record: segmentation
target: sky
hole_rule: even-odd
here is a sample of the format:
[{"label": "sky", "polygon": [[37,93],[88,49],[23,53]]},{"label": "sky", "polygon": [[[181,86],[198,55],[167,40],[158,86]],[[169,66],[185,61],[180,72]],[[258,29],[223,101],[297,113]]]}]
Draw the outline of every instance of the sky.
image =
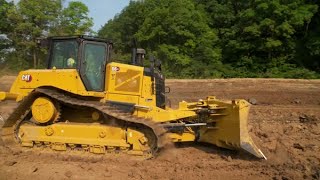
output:
[{"label": "sky", "polygon": [[[121,10],[129,4],[130,0],[77,0],[82,2],[88,6],[90,13],[89,11],[89,16],[93,18],[94,24],[93,29],[94,31],[98,31],[107,21],[111,19],[117,14],[121,12]],[[67,0],[65,3],[67,7],[67,4],[72,0]]]}]

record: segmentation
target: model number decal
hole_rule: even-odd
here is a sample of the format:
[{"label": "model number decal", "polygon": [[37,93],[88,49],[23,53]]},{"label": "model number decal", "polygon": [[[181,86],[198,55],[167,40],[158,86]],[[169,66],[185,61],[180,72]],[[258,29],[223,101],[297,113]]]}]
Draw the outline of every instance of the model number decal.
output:
[{"label": "model number decal", "polygon": [[113,72],[117,72],[120,71],[120,67],[114,66],[112,66],[111,69]]},{"label": "model number decal", "polygon": [[22,81],[31,82],[32,78],[32,76],[30,75],[22,75]]}]

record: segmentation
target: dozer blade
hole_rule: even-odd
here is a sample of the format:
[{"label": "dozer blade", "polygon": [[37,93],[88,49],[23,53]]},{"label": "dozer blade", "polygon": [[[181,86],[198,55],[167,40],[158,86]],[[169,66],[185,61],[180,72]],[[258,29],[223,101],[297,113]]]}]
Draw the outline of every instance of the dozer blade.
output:
[{"label": "dozer blade", "polygon": [[254,143],[249,134],[247,124],[248,120],[248,116],[250,105],[247,101],[243,100],[235,100],[231,102],[233,103],[228,103],[220,101],[213,102],[217,104],[222,107],[225,107],[223,114],[212,114],[212,118],[208,120],[208,123],[212,122],[212,127],[206,126],[200,128],[200,134],[198,142],[205,142],[217,145],[217,146],[229,149],[242,149],[252,154],[257,157],[266,159],[265,155],[262,152]]}]

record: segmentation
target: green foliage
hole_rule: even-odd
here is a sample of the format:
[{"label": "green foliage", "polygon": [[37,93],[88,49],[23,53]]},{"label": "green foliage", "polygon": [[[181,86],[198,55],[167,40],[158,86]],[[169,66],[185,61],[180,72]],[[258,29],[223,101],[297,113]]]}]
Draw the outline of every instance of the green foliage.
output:
[{"label": "green foliage", "polygon": [[[146,0],[142,1],[130,1],[129,5],[119,14],[105,24],[97,34],[101,37],[113,39],[116,49],[113,57],[121,62],[129,63],[130,59],[131,48],[135,46],[142,47],[162,60],[164,72],[168,77],[183,78],[207,78],[258,77],[311,78],[319,78],[320,70],[320,1],[288,0],[254,0],[250,1],[216,0]],[[0,65],[6,64],[12,69],[17,69],[43,66],[45,50],[37,47],[36,38],[51,35],[93,34],[91,28],[93,24],[92,19],[88,15],[88,9],[82,2],[72,1],[64,9],[61,0],[21,0],[15,5],[4,0],[0,0]]]},{"label": "green foliage", "polygon": [[0,64],[4,63],[5,59],[9,53],[7,49],[11,47],[12,42],[7,38],[5,34],[6,34],[11,31],[12,31],[12,26],[9,21],[7,15],[10,8],[12,8],[13,4],[14,3],[10,3],[5,0],[0,0]]},{"label": "green foliage", "polygon": [[9,10],[13,5],[12,1],[11,3],[10,3],[5,0],[0,0],[0,34],[4,34],[10,31],[12,28],[8,20],[8,18],[7,14]]},{"label": "green foliage", "polygon": [[93,24],[92,19],[88,17],[88,8],[83,3],[75,1],[70,2],[68,7],[64,8],[63,9],[61,0],[21,0],[15,5],[4,0],[0,0],[0,56],[0,65],[6,64],[9,68],[14,70],[30,68],[30,67],[37,68],[43,68],[45,63],[45,57],[46,49],[41,49],[38,47],[36,42],[37,38],[43,38],[49,35],[53,36],[56,35],[66,35],[83,34],[92,32],[91,28]]},{"label": "green foliage", "polygon": [[304,79],[313,79],[320,78],[320,75],[314,72],[304,68],[297,68],[296,66],[286,64],[288,65],[278,67],[274,67],[268,70],[264,76],[264,77],[279,78],[287,78]]},{"label": "green foliage", "polygon": [[147,8],[145,7],[143,2],[139,1],[133,2],[135,1],[130,1],[130,4],[122,11],[120,15],[116,15],[113,20],[109,20],[98,33],[98,36],[110,39],[112,39],[115,44],[116,44],[117,48],[117,53],[121,53],[130,52],[133,45],[132,43],[134,36],[134,35],[139,29],[144,21],[147,12]]},{"label": "green foliage", "polygon": [[305,30],[306,32],[304,38],[300,41],[302,42],[300,47],[301,49],[298,54],[301,60],[299,63],[310,69],[315,71],[320,72],[320,10],[319,12],[320,1],[316,1],[318,6],[318,11],[315,15],[307,25]]},{"label": "green foliage", "polygon": [[31,64],[30,61],[33,61],[33,67],[35,68],[40,65],[40,61],[37,56],[42,52],[37,47],[36,38],[42,37],[44,33],[49,31],[51,26],[55,20],[58,15],[58,11],[61,7],[61,2],[57,1],[47,0],[20,0],[17,5],[10,9],[8,13],[8,18],[14,28],[12,32],[7,33],[8,37],[13,41],[17,59],[20,61],[25,61],[25,59],[30,60],[27,63],[23,62],[16,63],[14,62],[10,62],[18,65],[27,64]]},{"label": "green foliage", "polygon": [[[163,59],[166,69],[171,72],[175,72],[175,76],[188,77],[197,77],[205,75],[210,77],[210,73],[204,72],[205,68],[198,68],[207,66],[213,63],[219,63],[221,56],[219,47],[217,47],[217,36],[215,32],[209,28],[207,20],[204,12],[196,8],[195,4],[190,0],[179,1],[157,1],[155,6],[145,20],[140,29],[135,35],[143,46],[156,51],[160,59]],[[153,1],[147,1],[146,7],[152,6]],[[152,42],[151,46],[149,42]]]},{"label": "green foliage", "polygon": [[64,8],[59,15],[57,25],[53,28],[52,29],[51,33],[55,35],[81,35],[90,33],[94,32],[90,29],[93,25],[93,19],[89,17],[88,16],[89,10],[87,6],[84,3],[76,1],[70,1],[68,7]]},{"label": "green foliage", "polygon": [[119,15],[105,24],[98,34],[115,40],[118,54],[130,54],[131,39],[135,38],[140,42],[139,46],[146,48],[148,52],[155,54],[158,58],[162,59],[166,76],[180,78],[246,77],[274,77],[297,78],[318,78],[319,71],[320,19],[318,8],[319,2],[315,1],[293,0],[286,1],[276,0],[265,1],[261,0],[245,1],[239,1],[227,0],[223,1],[213,0],[181,0],[177,1],[163,0],[147,0],[132,2]]}]

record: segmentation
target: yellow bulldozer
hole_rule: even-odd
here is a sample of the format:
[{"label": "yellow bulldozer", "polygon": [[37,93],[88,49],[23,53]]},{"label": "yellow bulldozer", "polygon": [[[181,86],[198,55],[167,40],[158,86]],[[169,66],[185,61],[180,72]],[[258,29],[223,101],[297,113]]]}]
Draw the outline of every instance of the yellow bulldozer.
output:
[{"label": "yellow bulldozer", "polygon": [[143,67],[145,53],[144,49],[134,49],[131,64],[124,64],[113,62],[111,56],[113,43],[108,40],[94,37],[82,36],[72,36],[70,37],[50,37],[40,42],[48,47],[47,69],[33,69],[20,72],[13,84],[9,92],[0,92],[0,101],[9,100],[15,100],[20,103],[11,115],[6,119],[2,128],[1,136],[6,146],[43,147],[61,151],[72,150],[85,151],[98,154],[113,152],[152,157],[168,142],[203,142],[213,144],[219,147],[230,149],[244,150],[259,158],[265,158],[264,154],[253,142],[248,133],[247,124],[250,104],[246,100],[239,99],[228,101],[217,100],[215,96],[209,96],[196,102],[179,102],[178,109],[172,109],[166,104],[167,99],[165,95],[169,89],[165,85],[165,79],[161,72],[160,62],[150,59],[150,67]]}]

